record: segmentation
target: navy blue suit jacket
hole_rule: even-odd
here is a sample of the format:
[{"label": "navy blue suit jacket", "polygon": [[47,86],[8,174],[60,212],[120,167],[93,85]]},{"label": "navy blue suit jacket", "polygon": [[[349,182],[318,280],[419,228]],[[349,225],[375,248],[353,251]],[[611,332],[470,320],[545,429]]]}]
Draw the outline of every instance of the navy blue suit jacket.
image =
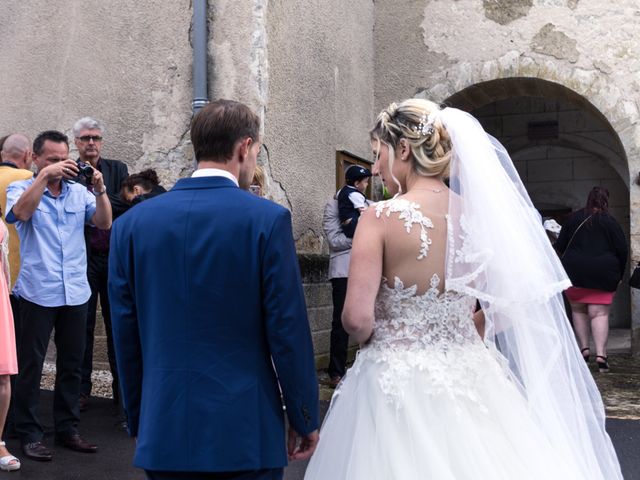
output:
[{"label": "navy blue suit jacket", "polygon": [[284,413],[274,367],[278,375],[289,423],[302,436],[318,428],[318,391],[312,345],[289,210],[238,188],[223,176],[181,179],[172,190],[132,208],[113,223],[109,264],[109,290],[115,349],[122,390],[131,436],[138,436],[134,465],[148,470],[212,472],[277,468],[286,465]]}]

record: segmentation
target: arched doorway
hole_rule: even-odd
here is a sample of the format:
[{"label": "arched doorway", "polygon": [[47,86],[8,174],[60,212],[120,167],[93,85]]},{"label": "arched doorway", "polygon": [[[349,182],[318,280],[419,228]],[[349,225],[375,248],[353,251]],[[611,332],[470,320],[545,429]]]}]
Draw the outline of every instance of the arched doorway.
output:
[{"label": "arched doorway", "polygon": [[[534,78],[507,78],[478,83],[451,95],[444,103],[471,113],[482,123],[485,129],[503,143],[508,150],[534,204],[542,214],[561,221],[566,214],[584,206],[588,192],[595,185],[607,187],[610,192],[610,211],[623,227],[628,241],[630,236],[629,183],[629,169],[624,149],[617,134],[605,116],[584,97],[557,83]],[[628,284],[624,282],[619,288],[611,313],[610,322],[612,328],[631,328],[631,302]]]}]

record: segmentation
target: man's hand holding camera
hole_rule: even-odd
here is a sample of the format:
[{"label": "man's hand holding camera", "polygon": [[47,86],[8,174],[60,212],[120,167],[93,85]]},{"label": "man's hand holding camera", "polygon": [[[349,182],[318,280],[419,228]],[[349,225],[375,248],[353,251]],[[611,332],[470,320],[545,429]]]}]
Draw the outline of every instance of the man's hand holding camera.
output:
[{"label": "man's hand holding camera", "polygon": [[42,169],[38,174],[43,176],[47,181],[47,183],[62,179],[72,179],[77,177],[79,171],[75,161],[68,158],[51,164]]}]

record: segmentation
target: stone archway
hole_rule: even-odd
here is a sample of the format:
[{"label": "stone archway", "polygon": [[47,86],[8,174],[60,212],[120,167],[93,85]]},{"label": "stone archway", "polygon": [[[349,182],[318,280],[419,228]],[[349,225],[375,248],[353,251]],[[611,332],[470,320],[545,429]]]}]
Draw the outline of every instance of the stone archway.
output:
[{"label": "stone archway", "polygon": [[[586,197],[585,190],[595,184],[608,186],[616,203],[614,214],[625,229],[628,238],[636,239],[638,233],[631,230],[634,222],[630,222],[630,199],[635,195],[627,152],[637,152],[633,124],[629,122],[628,109],[624,101],[613,104],[590,89],[591,97],[605,106],[604,112],[584,95],[556,82],[530,77],[510,77],[478,82],[444,96],[434,96],[435,91],[442,94],[452,86],[445,82],[418,94],[473,113],[491,134],[499,138],[509,151],[535,203],[574,209],[582,205]],[[640,324],[633,321],[631,296],[628,287],[620,289],[612,317],[612,326],[618,328],[631,328],[638,333]],[[561,185],[560,191],[553,192],[553,185]],[[615,125],[622,129],[621,135]],[[640,251],[635,247],[636,257]]]}]

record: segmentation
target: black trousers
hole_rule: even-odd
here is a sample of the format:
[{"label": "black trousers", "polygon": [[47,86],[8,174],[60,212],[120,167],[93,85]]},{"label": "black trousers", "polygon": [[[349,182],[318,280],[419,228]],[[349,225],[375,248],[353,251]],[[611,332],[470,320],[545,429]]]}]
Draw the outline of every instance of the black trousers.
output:
[{"label": "black trousers", "polygon": [[46,307],[21,299],[19,305],[22,326],[18,351],[19,374],[17,379],[14,400],[16,430],[23,444],[42,440],[43,430],[38,417],[41,375],[51,332],[55,327],[56,363],[56,372],[53,414],[56,434],[75,431],[79,421],[79,411],[78,400],[80,391],[81,367],[84,352],[87,303],[76,306]]},{"label": "black trousers", "polygon": [[213,472],[209,473],[203,472],[172,472],[152,471],[146,470],[147,480],[281,480],[283,477],[283,468],[277,469],[269,469],[253,471],[235,472]]},{"label": "black trousers", "polygon": [[347,278],[331,278],[333,307],[332,326],[330,336],[330,354],[328,371],[329,377],[344,376],[346,368],[349,335],[345,331],[343,327],[341,318],[345,300],[347,287]]},{"label": "black trousers", "polygon": [[91,392],[92,387],[91,376],[93,365],[93,352],[97,305],[99,296],[107,340],[107,355],[113,379],[112,388],[115,402],[119,399],[119,385],[113,341],[112,327],[108,294],[108,254],[99,254],[92,252],[88,254],[87,275],[91,291],[91,295],[88,305],[86,328],[86,344],[82,370],[82,380],[81,393],[88,396]]}]

